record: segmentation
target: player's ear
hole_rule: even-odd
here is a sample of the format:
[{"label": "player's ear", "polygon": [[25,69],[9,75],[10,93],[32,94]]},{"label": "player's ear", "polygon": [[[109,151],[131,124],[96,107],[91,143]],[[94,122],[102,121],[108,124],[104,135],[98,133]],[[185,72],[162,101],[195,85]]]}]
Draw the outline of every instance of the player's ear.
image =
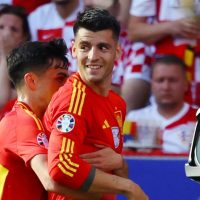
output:
[{"label": "player's ear", "polygon": [[76,57],[76,45],[74,39],[71,44],[72,44],[72,55],[75,59]]},{"label": "player's ear", "polygon": [[117,61],[120,57],[122,52],[122,50],[119,44],[117,44],[116,51],[115,61],[116,59]]},{"label": "player's ear", "polygon": [[36,90],[37,86],[37,78],[36,74],[35,74],[31,72],[27,73],[24,75],[24,80],[26,87],[27,87],[32,90]]}]

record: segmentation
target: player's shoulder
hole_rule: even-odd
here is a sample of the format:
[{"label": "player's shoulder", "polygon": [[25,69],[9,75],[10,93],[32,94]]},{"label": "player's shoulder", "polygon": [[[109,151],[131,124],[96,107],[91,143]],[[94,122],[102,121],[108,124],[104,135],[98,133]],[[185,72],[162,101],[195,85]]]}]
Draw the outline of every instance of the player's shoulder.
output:
[{"label": "player's shoulder", "polygon": [[16,102],[15,107],[13,112],[15,112],[15,116],[12,116],[15,118],[18,127],[26,127],[30,126],[31,128],[35,128],[41,130],[43,130],[42,122],[41,121],[36,115],[30,108],[27,104],[20,102]]},{"label": "player's shoulder", "polygon": [[85,91],[86,87],[86,86],[81,80],[78,74],[76,73],[72,75],[67,79],[67,80],[64,85],[60,87],[58,91],[57,91],[54,96],[53,94],[53,99],[56,95],[56,98],[60,98],[58,97],[62,95],[66,96],[70,95],[70,97],[75,90],[81,91]]},{"label": "player's shoulder", "polygon": [[82,98],[86,95],[86,86],[81,80],[77,73],[75,73],[68,78],[65,84],[61,87],[59,89],[53,96],[49,105],[49,107],[68,107],[71,101],[72,102]]},{"label": "player's shoulder", "polygon": [[4,116],[0,121],[0,130],[2,126],[7,126],[7,128],[13,126],[16,121],[17,113],[16,114],[16,110],[14,107],[13,109],[4,115]]},{"label": "player's shoulder", "polygon": [[69,86],[73,87],[72,88],[72,89],[76,89],[82,91],[86,91],[87,86],[86,85],[82,80],[79,74],[77,73],[73,73],[75,74],[71,75],[67,81]]},{"label": "player's shoulder", "polygon": [[121,95],[116,92],[112,90],[110,90],[109,93],[110,97],[111,97],[121,100],[119,101],[124,101],[124,99],[120,96]]},{"label": "player's shoulder", "polygon": [[119,105],[124,107],[125,109],[126,107],[126,103],[124,99],[123,100],[122,96],[119,95],[119,94],[112,90],[110,90],[109,95],[110,97],[108,98],[112,99],[113,103],[114,101],[116,105],[117,103],[119,107]]}]

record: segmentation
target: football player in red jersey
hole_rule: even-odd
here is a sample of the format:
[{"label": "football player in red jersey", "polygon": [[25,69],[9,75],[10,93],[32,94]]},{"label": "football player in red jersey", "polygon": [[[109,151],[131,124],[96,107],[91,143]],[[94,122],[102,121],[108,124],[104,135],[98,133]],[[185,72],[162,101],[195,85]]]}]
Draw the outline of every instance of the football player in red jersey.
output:
[{"label": "football player in red jersey", "polygon": [[[127,178],[123,177],[127,168],[126,168],[122,158],[116,165],[102,166],[98,165],[99,160],[91,160],[88,156],[97,151],[98,152],[102,146],[110,147],[116,154],[121,154],[123,144],[122,131],[123,122],[125,117],[126,108],[124,100],[110,89],[111,85],[112,72],[115,59],[119,58],[120,50],[118,41],[120,30],[120,26],[116,19],[105,10],[99,9],[86,9],[84,12],[79,14],[73,28],[74,29],[75,39],[72,49],[73,56],[77,58],[78,68],[78,72],[71,76],[60,90],[54,96],[51,101],[45,114],[44,121],[45,126],[51,134],[50,136],[48,154],[48,162],[49,172],[52,179],[71,188],[83,191],[102,193],[101,200],[112,200],[116,198],[115,193],[122,193],[126,195],[129,200],[144,200],[148,198],[139,186]],[[56,198],[54,195],[54,199],[63,199],[59,196]],[[109,164],[112,162],[112,158],[110,158]]]}]

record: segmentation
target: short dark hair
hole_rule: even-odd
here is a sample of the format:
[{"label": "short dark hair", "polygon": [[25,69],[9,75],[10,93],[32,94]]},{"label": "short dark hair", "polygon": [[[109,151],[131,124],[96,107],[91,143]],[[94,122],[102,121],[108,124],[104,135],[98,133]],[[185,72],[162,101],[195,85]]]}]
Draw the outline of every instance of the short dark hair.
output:
[{"label": "short dark hair", "polygon": [[169,65],[174,64],[180,66],[180,67],[185,75],[186,70],[186,66],[183,60],[177,56],[173,54],[167,54],[165,55],[159,55],[155,57],[155,59],[152,64],[152,74],[153,72],[154,66],[156,66],[158,64],[165,64]]},{"label": "short dark hair", "polygon": [[10,55],[7,58],[8,70],[9,76],[15,87],[19,86],[23,79],[26,73],[31,71],[40,74],[44,71],[45,71],[50,67],[52,63],[54,58],[57,58],[62,60],[63,62],[63,66],[57,66],[59,67],[68,68],[69,63],[67,58],[66,55],[68,49],[67,48],[66,44],[63,39],[54,39],[54,40],[47,42],[41,42],[37,41],[33,42],[26,42],[11,51]]},{"label": "short dark hair", "polygon": [[27,39],[27,41],[31,39],[31,37],[29,25],[27,17],[27,14],[24,8],[20,6],[16,6],[7,4],[0,4],[0,18],[3,15],[7,14],[11,14],[16,16],[20,18],[22,21],[22,26],[24,35],[26,35]]},{"label": "short dark hair", "polygon": [[120,25],[119,23],[114,16],[113,16],[106,10],[98,8],[86,8],[83,12],[78,14],[77,19],[73,27],[74,35],[76,36],[77,33],[80,28],[84,28],[94,32],[100,31],[108,29],[112,30],[113,34],[115,40],[118,40],[120,32]]}]

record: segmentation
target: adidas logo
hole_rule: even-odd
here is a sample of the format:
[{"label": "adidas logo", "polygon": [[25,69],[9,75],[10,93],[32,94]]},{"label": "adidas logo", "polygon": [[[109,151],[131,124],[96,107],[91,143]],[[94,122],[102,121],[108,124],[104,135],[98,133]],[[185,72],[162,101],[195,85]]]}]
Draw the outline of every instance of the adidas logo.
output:
[{"label": "adidas logo", "polygon": [[110,126],[107,120],[105,120],[102,126],[103,129],[110,128]]}]

